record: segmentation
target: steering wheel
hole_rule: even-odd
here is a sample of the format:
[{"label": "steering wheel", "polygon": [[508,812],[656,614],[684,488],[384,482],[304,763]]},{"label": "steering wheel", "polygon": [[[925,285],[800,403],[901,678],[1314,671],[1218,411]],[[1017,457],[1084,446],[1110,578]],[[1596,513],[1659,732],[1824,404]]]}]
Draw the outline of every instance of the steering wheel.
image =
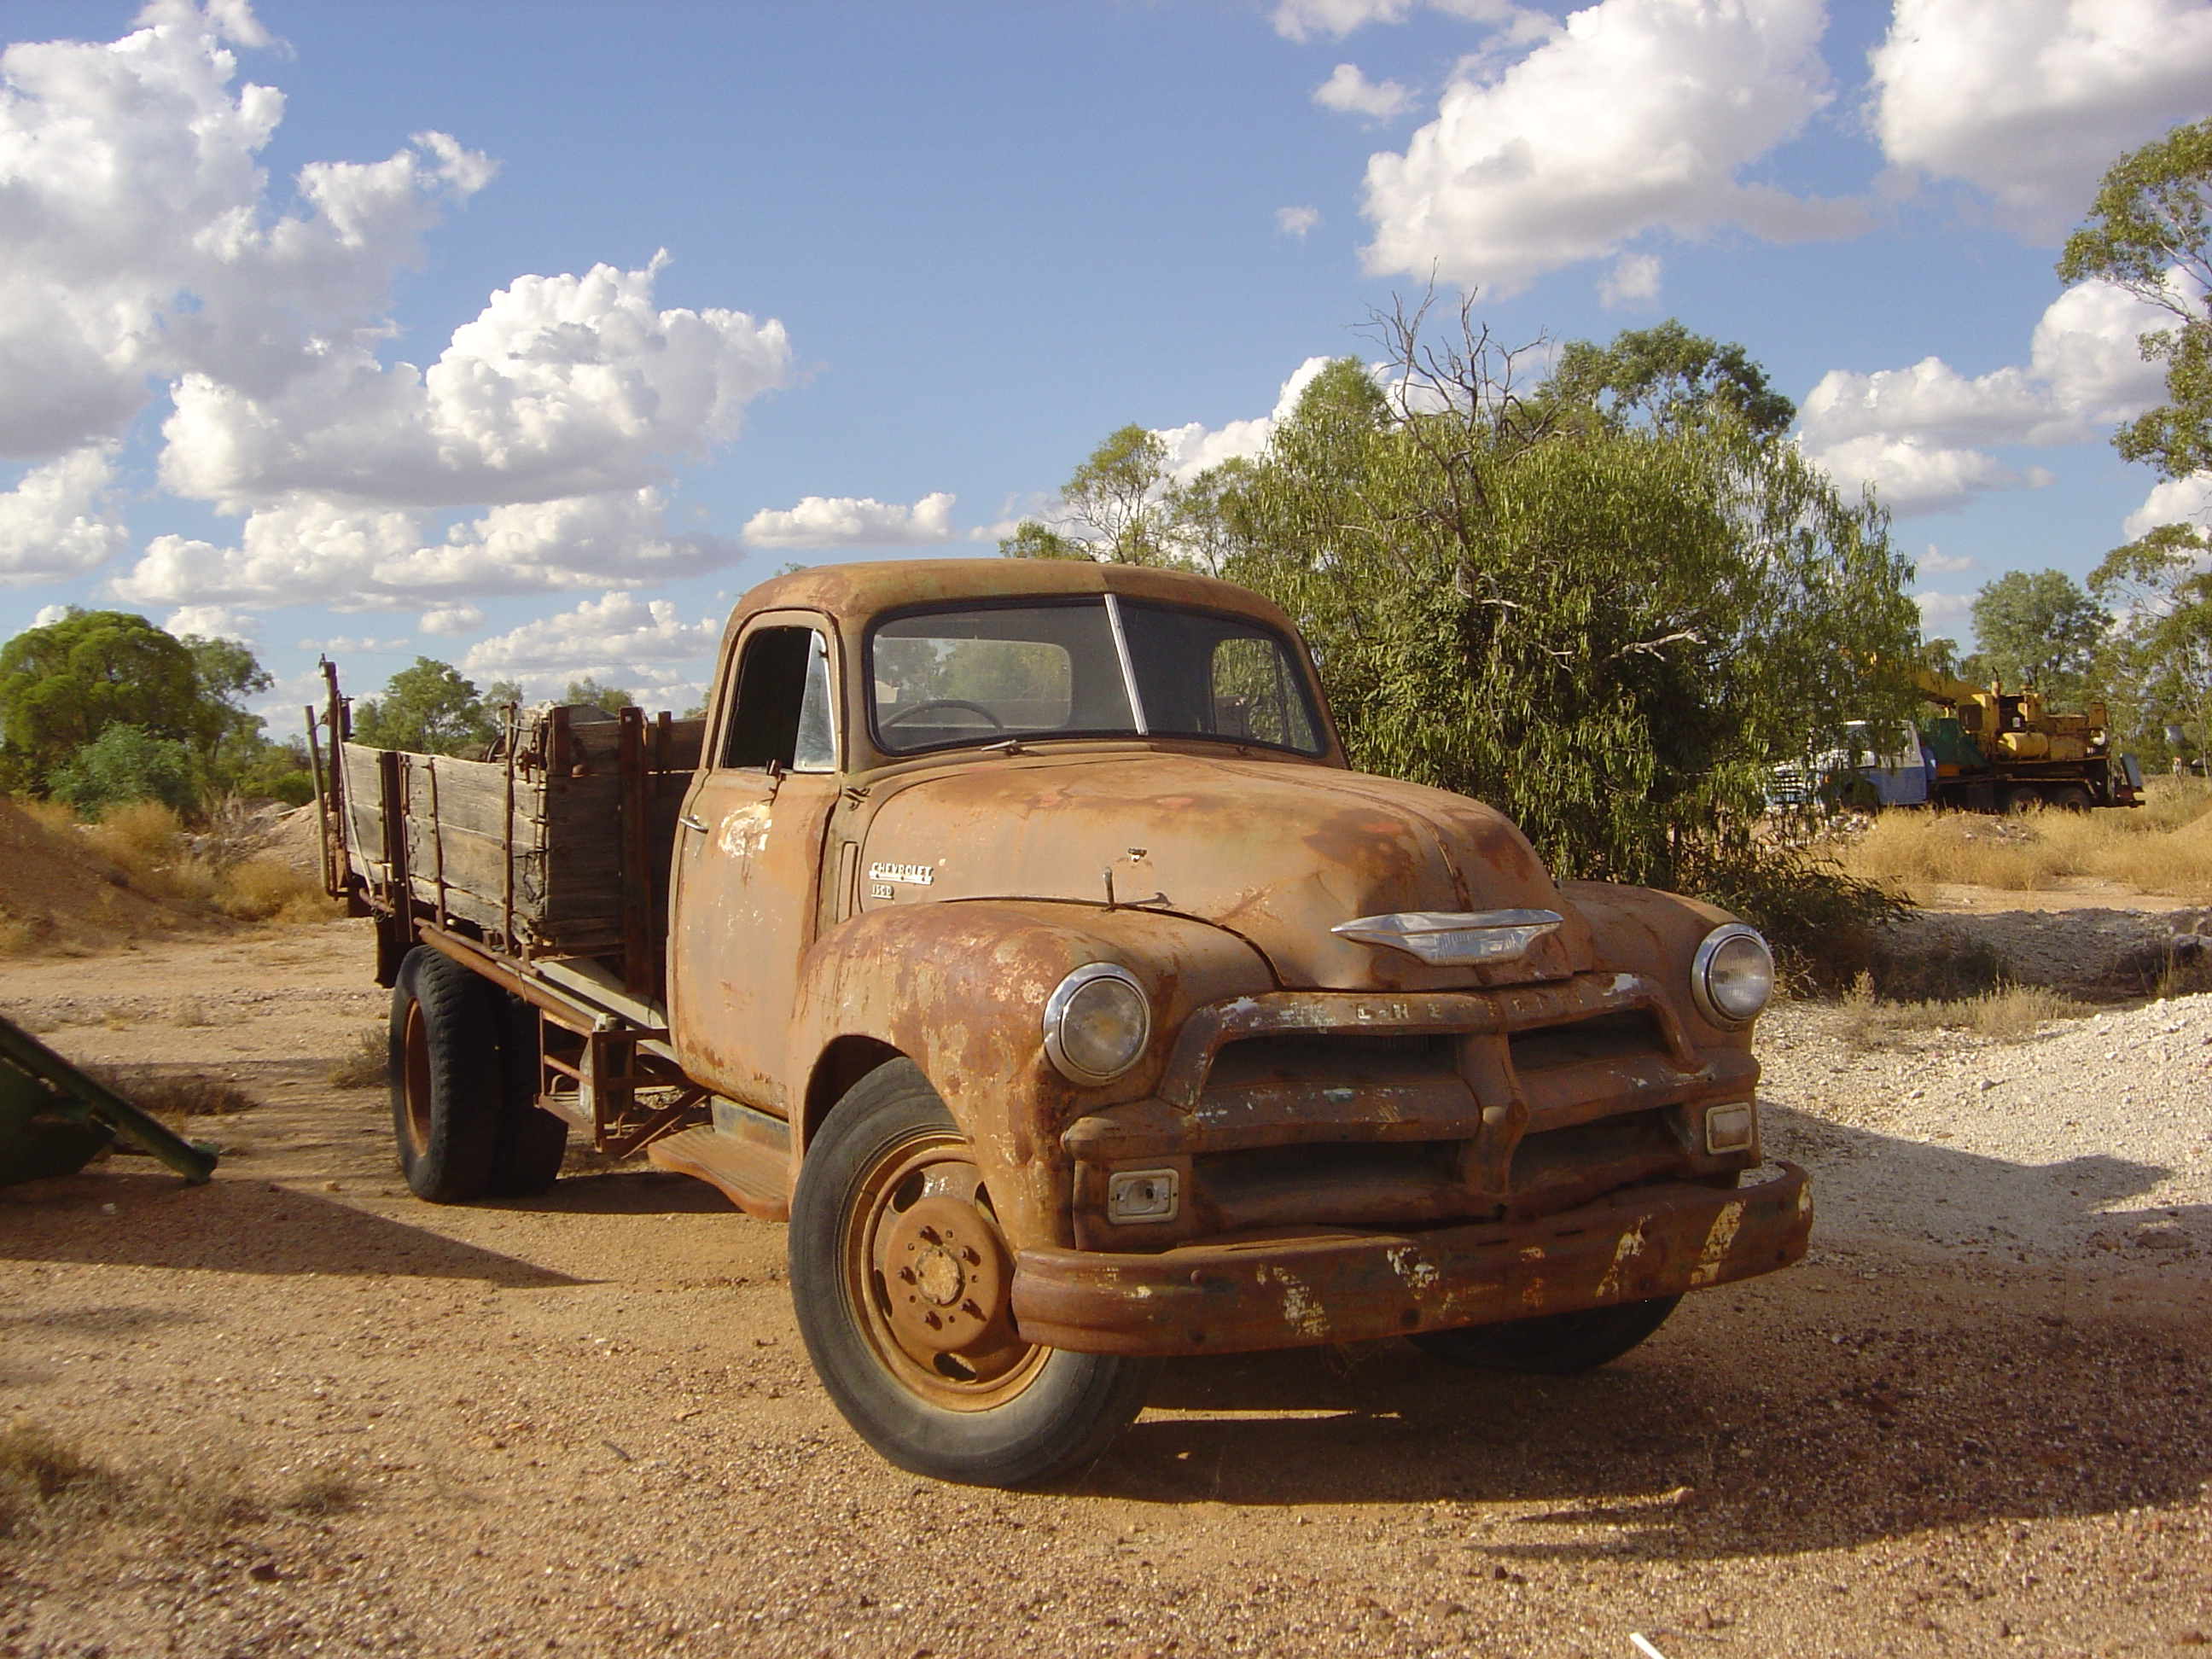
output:
[{"label": "steering wheel", "polygon": [[880,724],[887,727],[900,725],[929,711],[949,708],[961,709],[980,715],[989,722],[992,729],[1000,731],[1006,730],[1004,723],[989,708],[973,702],[959,699],[939,699],[926,701],[904,708],[881,718]]}]

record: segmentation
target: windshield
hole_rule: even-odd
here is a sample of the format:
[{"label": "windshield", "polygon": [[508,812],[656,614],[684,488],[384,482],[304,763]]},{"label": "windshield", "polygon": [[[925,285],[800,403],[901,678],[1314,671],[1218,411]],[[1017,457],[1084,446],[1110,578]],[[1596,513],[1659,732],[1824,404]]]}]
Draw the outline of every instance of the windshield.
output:
[{"label": "windshield", "polygon": [[1038,736],[1163,736],[1208,738],[1319,755],[1324,749],[1316,706],[1294,650],[1273,631],[1230,616],[1102,596],[955,608],[906,614],[878,624],[870,635],[870,714],[878,748],[892,755]]}]

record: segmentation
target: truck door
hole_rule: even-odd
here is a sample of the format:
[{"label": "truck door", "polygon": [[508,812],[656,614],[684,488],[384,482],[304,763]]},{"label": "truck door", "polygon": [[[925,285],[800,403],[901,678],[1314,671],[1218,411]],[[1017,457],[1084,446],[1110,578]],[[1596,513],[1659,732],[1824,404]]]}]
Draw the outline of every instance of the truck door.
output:
[{"label": "truck door", "polygon": [[839,792],[834,638],[818,617],[788,611],[755,617],[746,627],[726,668],[702,763],[684,802],[675,856],[668,963],[672,1034],[678,1055],[693,1077],[729,1097],[788,1116],[781,1072],[799,959],[814,938],[820,865],[828,819]]}]

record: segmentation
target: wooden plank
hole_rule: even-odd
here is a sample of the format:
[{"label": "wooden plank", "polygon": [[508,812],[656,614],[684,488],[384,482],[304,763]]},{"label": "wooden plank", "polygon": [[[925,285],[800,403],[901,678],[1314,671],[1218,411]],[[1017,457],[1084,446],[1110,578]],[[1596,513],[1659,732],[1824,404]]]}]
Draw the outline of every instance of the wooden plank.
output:
[{"label": "wooden plank", "polygon": [[[464,828],[501,838],[506,830],[506,777],[503,765],[436,757],[417,763],[417,778],[410,791],[410,811],[428,817],[433,796],[430,778],[434,774],[435,816],[440,824]],[[531,828],[543,818],[545,792],[543,782],[517,777],[515,793],[516,828],[519,838],[535,839]]]},{"label": "wooden plank", "polygon": [[[568,727],[567,750],[573,763],[589,766],[594,774],[616,772],[619,763],[620,720],[578,720],[572,709]],[[702,718],[670,721],[667,760],[665,769],[659,759],[657,741],[647,744],[649,769],[687,774],[697,769],[702,750],[706,722]]]}]

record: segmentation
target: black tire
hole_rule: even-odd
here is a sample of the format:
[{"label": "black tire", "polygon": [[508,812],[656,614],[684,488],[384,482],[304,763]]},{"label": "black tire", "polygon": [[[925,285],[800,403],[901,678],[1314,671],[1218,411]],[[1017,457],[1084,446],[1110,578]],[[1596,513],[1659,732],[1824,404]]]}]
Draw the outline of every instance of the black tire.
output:
[{"label": "black tire", "polygon": [[[874,1237],[897,1227],[899,1194],[935,1194],[917,1159],[943,1154],[928,1170],[964,1170],[964,1139],[934,1090],[911,1061],[894,1060],[858,1082],[832,1110],[807,1150],[793,1195],[788,1237],[789,1273],[797,1319],[817,1375],[847,1421],[878,1453],[904,1470],[951,1482],[1004,1487],[1040,1484],[1095,1460],[1139,1412],[1158,1368],[1158,1360],[1030,1347],[1006,1325],[988,1358],[1000,1370],[969,1378],[976,1391],[963,1398],[960,1378],[930,1375],[916,1355],[893,1346],[896,1320],[887,1279],[868,1266]],[[986,1193],[975,1185],[971,1209],[997,1237]],[[898,1170],[911,1167],[917,1174],[890,1185]]]},{"label": "black tire", "polygon": [[568,1127],[566,1121],[538,1107],[536,1098],[540,1079],[538,1016],[536,1007],[512,994],[497,994],[501,1095],[495,1150],[486,1191],[503,1196],[536,1196],[550,1189],[556,1181],[565,1157]]},{"label": "black tire", "polygon": [[496,1150],[501,1099],[496,992],[490,983],[437,951],[417,946],[403,957],[393,986],[388,1052],[390,1089],[399,1167],[411,1192],[431,1203],[461,1203],[483,1193],[489,1181]]},{"label": "black tire", "polygon": [[2050,798],[2050,805],[2055,809],[2073,812],[2088,812],[2095,804],[2088,788],[2077,785],[2063,787],[2054,792]]},{"label": "black tire", "polygon": [[2034,787],[2023,786],[2011,788],[2002,797],[2002,811],[2010,815],[2023,815],[2041,807],[2045,803],[2041,792]]},{"label": "black tire", "polygon": [[1408,1340],[1431,1357],[1455,1364],[1526,1373],[1562,1375],[1593,1369],[1620,1357],[1656,1333],[1681,1299],[1678,1295],[1498,1323],[1413,1334]]}]

